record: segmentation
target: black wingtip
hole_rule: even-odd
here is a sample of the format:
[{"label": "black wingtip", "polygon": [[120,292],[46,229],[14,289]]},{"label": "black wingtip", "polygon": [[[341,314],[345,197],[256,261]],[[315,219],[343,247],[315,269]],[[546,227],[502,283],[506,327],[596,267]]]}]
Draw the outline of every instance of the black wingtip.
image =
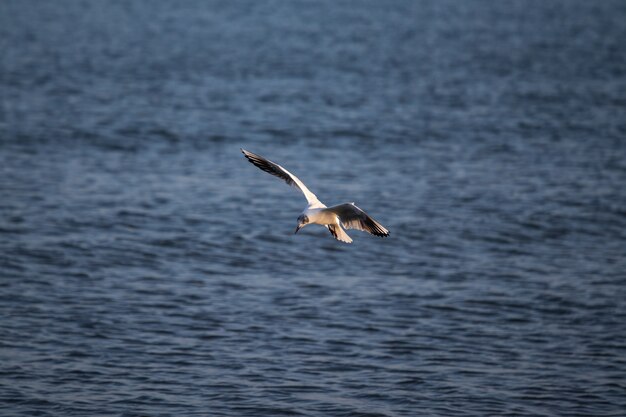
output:
[{"label": "black wingtip", "polygon": [[250,162],[258,166],[255,162],[255,157],[257,157],[258,156],[242,148],[240,148],[245,158]]}]

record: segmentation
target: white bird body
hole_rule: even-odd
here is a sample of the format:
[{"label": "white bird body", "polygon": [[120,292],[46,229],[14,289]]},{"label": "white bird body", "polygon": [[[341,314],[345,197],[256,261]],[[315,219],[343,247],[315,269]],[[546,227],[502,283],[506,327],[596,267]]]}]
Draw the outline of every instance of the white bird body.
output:
[{"label": "white bird body", "polygon": [[308,207],[301,213],[309,218],[309,223],[319,224],[321,225],[334,224],[336,221],[336,215],[324,210],[324,208],[312,208]]},{"label": "white bird body", "polygon": [[295,233],[307,224],[317,224],[327,227],[335,239],[351,244],[352,240],[343,228],[361,230],[380,237],[385,237],[389,235],[389,231],[353,203],[346,203],[335,206],[329,207],[320,202],[318,198],[294,175],[281,166],[258,155],[242,149],[242,152],[249,161],[259,168],[286,181],[290,185],[300,189],[307,200],[308,205],[298,218],[298,224]]},{"label": "white bird body", "polygon": [[323,208],[313,208],[307,207],[302,214],[307,217],[309,221],[305,224],[319,224],[328,228],[336,239],[346,243],[352,243],[352,240],[342,228],[340,219],[337,214],[327,208],[322,204]]}]

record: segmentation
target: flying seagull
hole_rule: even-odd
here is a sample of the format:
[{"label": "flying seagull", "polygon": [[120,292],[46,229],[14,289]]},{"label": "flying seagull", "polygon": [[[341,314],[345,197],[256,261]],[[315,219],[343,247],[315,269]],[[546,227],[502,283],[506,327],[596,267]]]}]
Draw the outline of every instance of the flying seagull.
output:
[{"label": "flying seagull", "polygon": [[257,154],[241,149],[246,158],[257,167],[266,172],[282,179],[288,184],[297,188],[303,193],[309,204],[298,218],[298,223],[295,233],[308,224],[319,224],[327,228],[335,239],[350,244],[352,240],[343,229],[355,229],[367,232],[376,236],[385,237],[389,235],[389,231],[353,203],[346,203],[330,207],[325,205],[294,175],[281,166]]}]

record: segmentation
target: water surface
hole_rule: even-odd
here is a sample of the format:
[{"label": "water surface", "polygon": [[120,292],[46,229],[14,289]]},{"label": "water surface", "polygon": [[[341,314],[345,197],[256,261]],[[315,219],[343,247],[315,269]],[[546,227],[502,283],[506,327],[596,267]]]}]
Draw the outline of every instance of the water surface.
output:
[{"label": "water surface", "polygon": [[[160,2],[2,1],[0,15],[0,414],[15,416],[417,416],[619,416],[626,410],[626,46],[626,7],[620,1],[487,2],[410,1],[378,2]],[[327,204],[354,201],[392,231],[386,240],[351,230],[352,246],[334,241],[326,229],[312,226],[293,236],[304,197],[245,161],[240,146],[264,155],[293,171]]]}]

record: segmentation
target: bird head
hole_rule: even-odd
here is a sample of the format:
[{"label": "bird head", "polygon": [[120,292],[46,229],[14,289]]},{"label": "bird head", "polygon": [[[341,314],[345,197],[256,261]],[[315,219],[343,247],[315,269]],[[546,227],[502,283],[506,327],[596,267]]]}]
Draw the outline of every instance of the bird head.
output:
[{"label": "bird head", "polygon": [[303,214],[298,217],[298,224],[296,229],[294,233],[295,234],[303,227],[309,223],[309,220],[307,216]]}]

